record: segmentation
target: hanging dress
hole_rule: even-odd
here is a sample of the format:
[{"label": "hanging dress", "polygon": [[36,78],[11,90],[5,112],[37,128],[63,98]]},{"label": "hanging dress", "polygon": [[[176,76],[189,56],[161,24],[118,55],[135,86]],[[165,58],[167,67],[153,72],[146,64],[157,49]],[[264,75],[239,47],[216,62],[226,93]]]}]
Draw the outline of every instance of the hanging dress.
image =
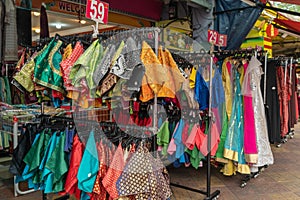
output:
[{"label": "hanging dress", "polygon": [[62,58],[62,54],[58,51],[62,44],[62,41],[53,39],[42,53],[35,58],[34,78],[33,80],[37,83],[48,88],[64,93],[65,92],[63,86],[62,74],[61,72],[59,63],[61,62]]},{"label": "hanging dress", "polygon": [[228,119],[230,119],[232,110],[232,98],[233,100],[232,91],[232,84],[231,75],[230,70],[231,72],[231,67],[230,58],[226,58],[223,63],[222,68],[222,79],[224,88],[225,96],[226,114],[227,112]]},{"label": "hanging dress", "polygon": [[279,107],[280,109],[278,90],[276,78],[277,77],[276,72],[277,64],[278,60],[272,60],[268,61],[268,66],[267,71],[263,74],[267,77],[266,82],[267,80],[266,87],[266,97],[267,111],[267,115],[269,118],[269,120],[267,120],[268,124],[269,139],[271,143],[280,143],[280,112]]},{"label": "hanging dress", "polygon": [[42,50],[37,53],[33,54],[31,58],[27,59],[26,63],[22,66],[21,70],[14,75],[14,79],[25,89],[29,92],[30,92],[34,91],[34,87],[33,76],[35,68],[35,58],[41,54],[47,47],[47,44]]},{"label": "hanging dress", "polygon": [[172,55],[168,49],[164,49],[160,46],[159,51],[158,58],[160,62],[166,71],[166,74],[164,74],[165,80],[163,84],[163,86],[160,90],[158,94],[158,97],[166,97],[175,98],[176,96],[176,92],[180,90],[184,81],[184,78],[180,72],[177,65],[172,56]]},{"label": "hanging dress", "polygon": [[76,43],[71,55],[60,63],[61,68],[63,77],[64,86],[69,93],[68,92],[68,97],[71,98],[72,96],[72,90],[74,90],[73,85],[72,87],[72,82],[69,78],[71,70],[71,69],[73,65],[81,55],[84,51],[83,46],[81,43],[82,42],[78,42]]},{"label": "hanging dress", "polygon": [[249,163],[256,163],[258,158],[257,152],[256,137],[255,127],[254,110],[252,100],[253,102],[253,93],[255,89],[255,86],[253,82],[253,77],[254,79],[251,69],[248,69],[248,63],[244,63],[245,72],[245,76],[242,87],[242,92],[244,100],[244,148],[246,161]]},{"label": "hanging dress", "polygon": [[3,57],[1,57],[5,62],[10,61],[18,61],[18,50],[17,29],[17,17],[16,15],[17,11],[15,4],[13,0],[3,0],[3,1],[5,5],[5,13],[4,30],[1,29],[2,32],[3,30],[4,38],[3,46],[0,47],[3,48]]},{"label": "hanging dress", "polygon": [[240,74],[236,69],[232,69],[232,71],[234,79],[234,96],[231,114],[231,117],[228,126],[228,130],[227,137],[225,142],[224,157],[228,159],[232,160],[238,163],[238,167],[237,171],[244,174],[248,174],[250,173],[250,169],[245,160],[243,147],[244,141],[243,137],[244,137],[243,111],[243,105],[241,93],[240,78]]},{"label": "hanging dress", "polygon": [[[91,193],[93,190],[94,184],[96,180],[97,175],[99,168],[99,162],[97,149],[94,135],[94,131],[91,131],[87,142],[85,148],[80,165],[78,169],[77,180],[78,178],[78,188],[84,192]],[[89,163],[88,165],[86,164]]]},{"label": "hanging dress", "polygon": [[254,57],[252,57],[249,63],[248,69],[251,74],[253,82],[252,81],[253,87],[253,104],[255,120],[256,141],[258,150],[258,162],[252,166],[258,167],[262,167],[261,166],[273,164],[274,160],[273,161],[273,156],[269,142],[267,125],[266,120],[264,105],[264,104],[260,88],[260,81],[262,73],[261,64],[259,60],[258,60]]},{"label": "hanging dress", "polygon": [[142,42],[142,49],[140,57],[141,57],[141,60],[145,67],[145,73],[142,80],[140,99],[142,102],[146,102],[154,98],[154,95],[158,93],[162,86],[165,81],[165,78],[166,70],[162,65],[157,57],[155,53],[152,49],[150,45],[149,46],[146,42]]},{"label": "hanging dress", "polygon": [[81,192],[78,188],[78,182],[77,175],[81,161],[84,149],[83,143],[80,140],[78,135],[76,133],[75,137],[74,135],[73,146],[70,158],[70,165],[68,171],[68,172],[65,183],[65,192],[62,193],[63,195],[69,193],[67,194],[73,195],[73,193],[78,200],[80,197],[80,192]]},{"label": "hanging dress", "polygon": [[228,119],[225,106],[223,108],[223,117],[222,130],[220,138],[220,140],[217,151],[215,157],[216,157],[216,161],[224,163],[228,163],[228,159],[224,158],[223,153],[224,155],[224,147],[227,135],[228,129]]},{"label": "hanging dress", "polygon": [[288,73],[284,70],[283,66],[279,66],[277,69],[277,85],[279,98],[280,108],[280,125],[281,137],[284,137],[288,132],[288,114],[289,116],[288,109],[288,102],[289,98],[288,89],[288,83],[287,79],[289,78],[287,75],[285,79],[285,73]]}]

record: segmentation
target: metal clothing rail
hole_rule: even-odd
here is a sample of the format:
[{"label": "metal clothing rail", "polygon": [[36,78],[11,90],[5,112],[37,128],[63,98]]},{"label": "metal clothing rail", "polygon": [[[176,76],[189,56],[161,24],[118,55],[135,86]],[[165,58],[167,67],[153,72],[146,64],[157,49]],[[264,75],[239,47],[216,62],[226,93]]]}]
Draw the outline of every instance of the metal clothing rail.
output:
[{"label": "metal clothing rail", "polygon": [[207,142],[208,141],[207,147],[208,153],[206,157],[207,161],[207,169],[206,173],[207,173],[206,187],[206,191],[201,190],[182,185],[173,183],[170,183],[170,185],[194,192],[206,195],[206,199],[205,197],[204,200],[209,200],[218,199],[220,194],[220,190],[215,190],[212,194],[211,191],[211,126],[213,114],[212,113],[212,81],[213,59],[212,55],[210,58],[209,83],[209,106],[208,115],[209,125],[207,137],[208,138]]},{"label": "metal clothing rail", "polygon": [[[170,183],[171,186],[177,187],[206,195],[205,200],[216,199],[220,194],[220,190],[217,190],[211,193],[211,133],[210,135],[211,129],[212,118],[211,105],[212,82],[210,81],[209,89],[210,93],[209,115],[209,126],[208,141],[208,145],[207,166],[207,179],[206,190],[200,190],[186,186],[174,183]],[[123,41],[126,37],[128,37],[137,33],[144,36],[150,33],[154,33],[151,38],[154,43],[153,49],[154,47],[155,52],[158,56],[159,42],[159,35],[161,32],[160,28],[154,27],[137,29],[130,30],[114,31],[110,31],[106,33],[101,33],[98,35],[108,36],[106,37],[113,36],[116,38],[118,33],[121,37],[117,38]],[[156,94],[154,98],[153,113],[153,122],[152,127],[145,127],[149,130],[153,130],[154,140],[152,141],[156,141],[155,136],[158,130],[157,126],[158,105],[157,96]],[[212,80],[213,57],[210,57],[210,80]],[[18,123],[17,119],[14,125],[14,130],[17,134],[15,136],[17,140]],[[64,113],[70,113],[76,117],[76,110],[68,110]],[[43,111],[44,107],[42,102],[41,113],[42,114],[45,112]],[[156,151],[156,143],[157,142],[153,142],[153,147]],[[48,197],[43,193],[42,199],[46,199]],[[20,194],[25,194],[24,192],[16,191]],[[31,190],[26,193],[32,192]],[[115,42],[119,40],[115,40]],[[76,118],[75,120],[76,123]]]},{"label": "metal clothing rail", "polygon": [[[21,120],[25,118],[31,117],[35,117],[34,115],[30,114],[26,115],[16,116],[13,117],[13,148],[15,149],[17,147],[18,143],[18,134],[19,136],[18,130],[19,124],[19,120]],[[23,191],[19,188],[19,183],[16,182],[16,176],[14,176],[14,196],[17,197],[18,195],[22,195],[34,192],[35,191],[34,189],[30,189]]]},{"label": "metal clothing rail", "polygon": [[[27,122],[30,118],[34,118],[36,116],[33,114],[25,114],[21,113],[25,111],[26,110],[18,110],[15,109],[11,110],[2,110],[1,112],[0,119],[1,125],[0,129],[2,129],[4,126],[9,127],[9,130],[2,130],[0,131],[6,134],[12,135],[13,147],[14,150],[17,147],[18,143],[18,136],[20,135],[19,130],[20,125],[23,123]],[[19,183],[16,182],[16,177],[14,174],[13,181],[14,181],[13,186],[14,196],[16,197],[21,194],[21,195],[30,193],[36,191],[32,189],[25,190],[21,190],[19,187]],[[19,115],[15,115],[20,111]],[[12,114],[10,115],[6,114],[8,113]]]},{"label": "metal clothing rail", "polygon": [[[208,142],[208,152],[209,152],[207,156],[207,184],[206,191],[204,191],[181,185],[180,184],[170,183],[171,186],[177,187],[206,195],[206,196],[205,200],[215,199],[219,197],[220,191],[218,190],[214,191],[216,192],[211,193],[211,165],[210,161],[211,157],[211,136],[210,132],[211,128],[211,116],[212,118],[211,111],[211,100],[212,82],[210,81],[210,94],[209,119],[210,123],[209,127]],[[154,33],[154,47],[156,55],[158,55],[159,39],[159,34],[164,32],[159,28],[157,27],[147,27],[145,28],[128,30],[114,31],[110,31],[102,33],[99,34],[107,37],[119,34],[120,35],[122,40],[128,36],[137,32],[143,34],[151,32]],[[157,100],[157,96],[156,93],[154,97],[153,116],[153,125],[150,129],[152,129],[154,138],[156,134],[158,129],[157,126],[158,104]],[[210,80],[212,80],[213,59],[214,58],[210,57]],[[154,148],[155,150],[156,148],[156,142],[153,142]],[[147,128],[149,131],[149,126]]]}]

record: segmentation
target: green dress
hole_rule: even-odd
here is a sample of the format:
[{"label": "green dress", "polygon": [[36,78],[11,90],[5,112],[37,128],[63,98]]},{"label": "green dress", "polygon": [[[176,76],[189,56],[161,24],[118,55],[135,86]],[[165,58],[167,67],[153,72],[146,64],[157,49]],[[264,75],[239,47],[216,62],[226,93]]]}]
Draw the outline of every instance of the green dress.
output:
[{"label": "green dress", "polygon": [[215,157],[216,157],[216,161],[224,163],[226,163],[229,161],[223,156],[224,150],[225,140],[226,140],[228,128],[228,118],[226,113],[226,109],[224,105],[223,110],[223,123],[222,130],[220,138],[220,143],[219,143],[217,151]]},{"label": "green dress", "polygon": [[62,56],[59,50],[62,44],[62,41],[53,39],[42,53],[35,58],[34,81],[35,82],[41,85],[59,92],[64,93],[62,74],[60,68],[60,63],[62,60]]},{"label": "green dress", "polygon": [[[89,47],[78,59],[74,64],[74,65],[71,69],[69,79],[72,80],[72,83],[76,88],[89,89],[90,95],[90,97],[94,98],[95,96],[95,91],[91,90],[96,88],[96,86],[93,80],[93,75],[95,70],[100,63],[102,59],[103,55],[103,48],[101,44],[100,44],[98,40],[95,40]],[[86,84],[87,85],[83,84],[82,79],[86,79]]]}]

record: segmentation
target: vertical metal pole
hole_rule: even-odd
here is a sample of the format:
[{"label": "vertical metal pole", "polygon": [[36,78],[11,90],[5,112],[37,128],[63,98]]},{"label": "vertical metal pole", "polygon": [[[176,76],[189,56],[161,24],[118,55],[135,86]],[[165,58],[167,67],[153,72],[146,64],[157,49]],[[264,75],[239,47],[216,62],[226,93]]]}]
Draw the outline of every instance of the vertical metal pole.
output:
[{"label": "vertical metal pole", "polygon": [[264,88],[263,93],[264,91],[263,95],[264,93],[264,104],[266,104],[266,93],[267,79],[267,63],[268,57],[268,53],[267,51],[265,55],[264,70]]},{"label": "vertical metal pole", "polygon": [[210,62],[209,79],[209,102],[208,119],[209,123],[208,136],[207,134],[208,139],[207,150],[208,150],[207,159],[207,198],[209,199],[211,195],[211,132],[212,114],[212,102],[211,104],[212,96],[212,79],[213,61],[213,57],[211,56]]},{"label": "vertical metal pole", "polygon": [[287,72],[288,60],[286,60],[285,63],[284,78],[284,86],[286,86]]},{"label": "vertical metal pole", "polygon": [[293,57],[291,57],[290,62],[290,75],[289,73],[290,83],[292,80],[292,73],[293,61]]},{"label": "vertical metal pole", "polygon": [[[156,141],[157,125],[157,115],[158,111],[157,102],[157,94],[155,94],[154,100],[153,121],[153,137],[154,141],[153,142],[153,146],[154,150],[152,151],[156,151]],[[155,37],[155,52],[157,56],[158,54],[158,47],[159,43],[158,39],[159,35],[159,29],[157,28],[156,27],[154,31]]]},{"label": "vertical metal pole", "polygon": [[[15,115],[13,118],[13,148],[15,149],[17,147],[18,143],[18,119]],[[18,195],[17,191],[18,185],[16,182],[16,176],[14,176],[14,196],[17,197]]]},{"label": "vertical metal pole", "polygon": [[8,76],[9,65],[7,64],[6,63],[6,67],[5,72],[7,78]]},{"label": "vertical metal pole", "polygon": [[[42,191],[42,200],[47,200],[47,195],[44,191],[43,189]],[[44,102],[42,102],[41,105],[41,115],[44,115]]]}]

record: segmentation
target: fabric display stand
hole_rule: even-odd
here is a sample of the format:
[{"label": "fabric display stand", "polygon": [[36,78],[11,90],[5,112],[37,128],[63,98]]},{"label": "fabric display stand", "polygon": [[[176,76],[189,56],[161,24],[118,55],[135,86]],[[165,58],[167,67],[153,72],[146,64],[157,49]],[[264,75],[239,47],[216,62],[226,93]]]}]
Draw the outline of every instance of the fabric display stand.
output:
[{"label": "fabric display stand", "polygon": [[[207,115],[204,117],[207,117],[208,121],[207,142],[207,148],[203,151],[207,151],[206,160],[207,165],[206,172],[207,177],[206,184],[206,191],[201,190],[194,188],[182,185],[175,183],[170,183],[171,185],[172,186],[195,192],[206,195],[206,200],[213,199],[218,199],[220,195],[220,190],[216,190],[213,192],[211,192],[211,152],[212,148],[216,145],[215,140],[213,143],[211,133],[213,117],[212,108],[212,104],[211,106],[212,100],[212,86],[213,82],[212,81],[213,61],[213,57],[210,57],[209,68],[209,87],[207,88],[209,93],[208,100],[208,108]],[[204,58],[205,57],[203,53],[198,52],[193,52],[189,53],[179,54],[180,55],[187,60],[191,60],[187,57],[193,56],[191,57],[196,57],[193,55],[197,54],[201,56],[200,57]]]},{"label": "fabric display stand", "polygon": [[[17,153],[22,147],[21,143],[15,148],[14,161],[11,168],[18,168],[13,172],[16,177],[16,182],[28,181],[29,187],[35,190],[42,190],[42,198],[46,199],[49,193],[60,193],[65,199],[72,195],[81,199],[107,198],[148,199],[169,199],[171,193],[169,180],[167,172],[160,158],[160,151],[156,152],[159,148],[157,132],[159,131],[158,105],[172,104],[175,99],[174,91],[178,91],[179,87],[169,91],[174,86],[165,79],[165,74],[158,75],[159,71],[155,71],[167,66],[176,67],[169,71],[163,70],[168,74],[173,72],[176,88],[180,82],[176,84],[177,79],[184,81],[183,73],[176,66],[173,62],[171,53],[166,49],[159,48],[159,40],[160,28],[146,28],[119,32],[101,33],[98,39],[94,40],[90,46],[83,48],[86,43],[77,38],[56,36],[52,39],[42,41],[48,44],[31,55],[27,60],[23,57],[19,63],[19,70],[14,76],[14,86],[30,93],[35,92],[38,102],[44,105],[52,105],[56,108],[64,107],[69,104],[65,96],[72,100],[72,105],[65,111],[73,117],[45,115],[43,110],[34,120],[26,122],[25,132],[22,136],[22,141],[29,144],[21,155]],[[207,145],[202,147],[206,153],[207,171],[207,189],[203,191],[176,184],[171,185],[203,194],[209,199],[216,199],[220,193],[219,189],[211,194],[211,155],[210,151],[212,138],[210,134],[213,115],[211,110],[212,92],[207,97],[209,104],[205,116],[208,122],[205,139]],[[109,114],[104,117],[94,110],[85,110],[91,107],[109,109],[114,114]],[[211,91],[213,74],[209,73],[207,92]],[[207,72],[213,72],[213,59],[209,57]],[[144,173],[137,177],[133,177],[135,167],[139,167]],[[92,163],[88,168],[79,163]],[[106,147],[108,142],[113,142],[113,146]],[[139,45],[132,41],[143,41]],[[129,91],[121,90],[125,85]],[[126,154],[128,159],[121,163]],[[35,51],[39,48],[28,48]],[[84,116],[81,109],[87,112]],[[72,38],[76,42],[69,42]],[[153,152],[149,152],[150,145]],[[41,155],[36,158],[32,155]],[[123,187],[130,186],[129,190]]]},{"label": "fabric display stand", "polygon": [[263,73],[262,63],[266,63],[267,56],[264,52],[251,49],[243,50],[215,52],[216,60],[222,72],[222,77],[225,95],[225,104],[223,108],[223,116],[220,140],[215,159],[222,167],[221,172],[226,176],[231,176],[238,172],[247,175],[242,180],[241,187],[245,187],[250,179],[258,176],[263,169],[269,165],[273,164],[273,156],[269,142],[267,121],[264,104],[263,94],[266,80],[261,77]]},{"label": "fabric display stand", "polygon": [[[9,150],[10,146],[13,145],[13,149],[17,148],[19,142],[18,138],[22,133],[22,128],[26,126],[26,124],[30,122],[37,116],[41,114],[41,106],[37,105],[32,105],[28,106],[22,105],[11,105],[2,103],[0,108],[1,112],[0,117],[0,122],[1,144],[1,149],[5,150]],[[36,191],[32,189],[28,190],[20,190],[19,185],[16,181],[16,176],[14,176],[14,194],[15,196],[27,194]],[[56,113],[60,112],[52,109],[46,108],[46,111],[48,115],[58,114]],[[11,167],[10,170],[14,171],[14,175],[16,172]],[[11,160],[11,156],[9,156],[9,160]],[[29,142],[27,145],[31,145]]]},{"label": "fabric display stand", "polygon": [[269,135],[270,142],[276,144],[278,148],[283,144],[287,142],[289,138],[293,138],[294,132],[294,125],[297,123],[299,115],[298,108],[297,89],[296,68],[293,62],[293,58],[285,57],[278,57],[274,58],[268,59],[267,64],[267,69],[265,69],[266,79],[266,92],[264,97],[266,106],[266,111],[268,119]]},{"label": "fabric display stand", "polygon": [[[294,67],[288,67],[286,62],[271,68],[265,52],[249,50],[215,52],[211,55],[201,52],[172,52],[160,45],[162,31],[158,28],[144,28],[142,29],[101,33],[96,39],[91,40],[86,37],[62,37],[57,35],[53,38],[43,40],[44,46],[26,49],[17,65],[17,71],[13,77],[13,86],[34,96],[36,101],[43,105],[49,105],[57,109],[64,107],[65,111],[55,115],[44,114],[43,107],[40,114],[25,125],[20,140],[29,145],[21,153],[16,153],[24,148],[20,143],[15,149],[12,169],[16,182],[28,181],[30,189],[41,190],[43,200],[50,193],[60,193],[63,199],[73,195],[78,199],[116,198],[135,199],[169,199],[171,195],[170,185],[206,195],[204,199],[217,199],[220,194],[219,189],[211,193],[211,162],[220,167],[221,172],[226,176],[233,176],[236,172],[247,175],[242,181],[241,187],[245,187],[250,178],[257,176],[267,166],[273,164],[273,157],[269,143],[272,139],[270,124],[272,113],[278,112],[281,131],[279,136],[284,137],[293,127],[294,118],[288,116],[286,110],[292,110],[297,101],[286,101],[295,98],[288,91],[294,75]],[[171,182],[165,165],[181,166],[199,168],[202,162],[207,163],[207,178],[205,191]],[[285,101],[270,104],[269,98],[276,97]],[[274,88],[279,88],[280,92],[274,92]],[[263,70],[267,75],[262,79]]]}]

